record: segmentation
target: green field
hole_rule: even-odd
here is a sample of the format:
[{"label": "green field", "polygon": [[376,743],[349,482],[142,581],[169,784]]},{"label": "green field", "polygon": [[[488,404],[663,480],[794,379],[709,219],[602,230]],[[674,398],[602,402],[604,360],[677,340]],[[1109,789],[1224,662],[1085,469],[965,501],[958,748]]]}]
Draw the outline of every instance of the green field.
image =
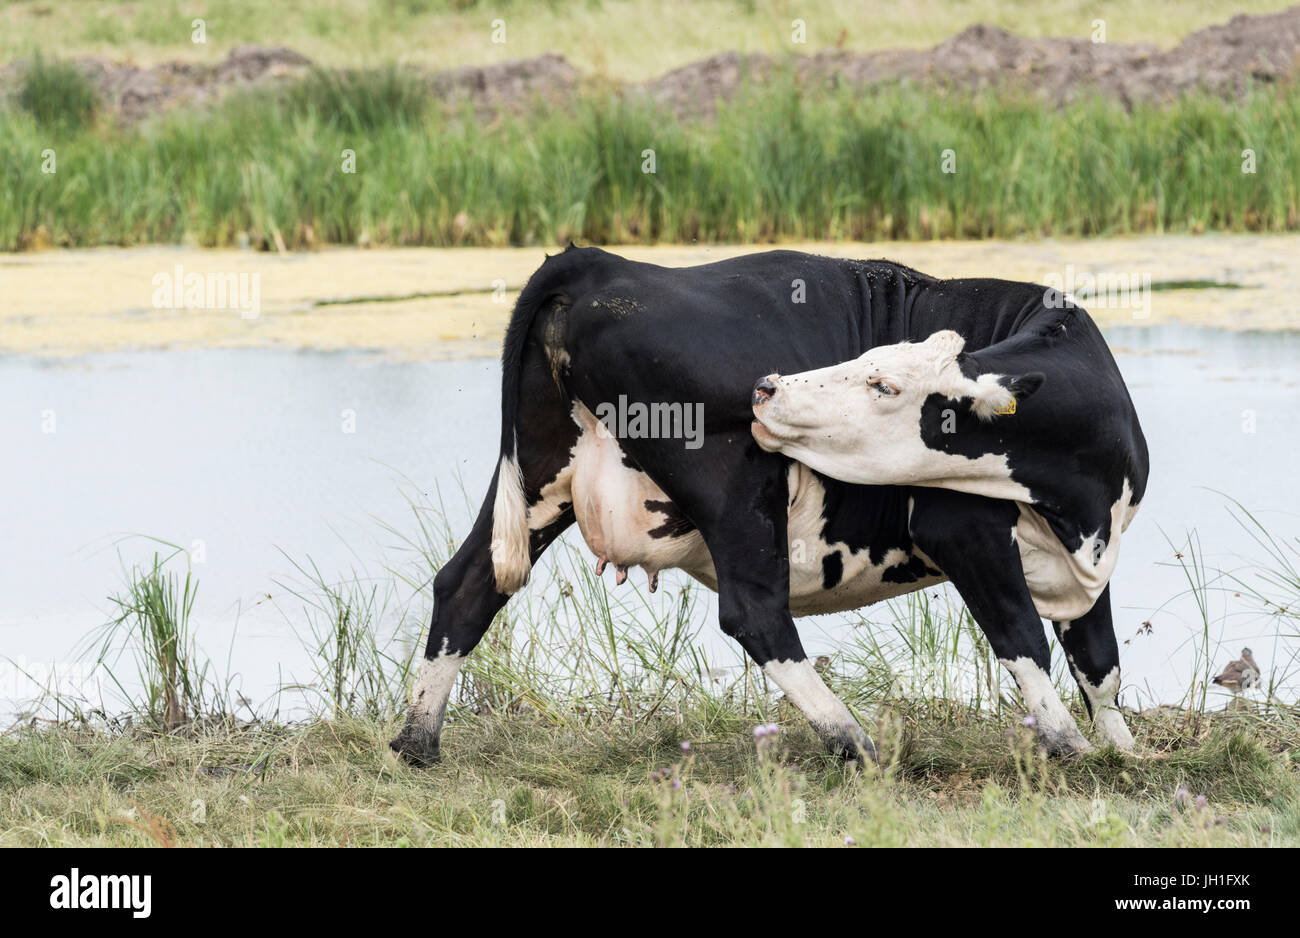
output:
[{"label": "green field", "polygon": [[[127,130],[88,114],[75,93],[78,79],[47,63],[28,97],[0,112],[0,162],[7,185],[0,207],[0,251],[47,245],[79,246],[172,243],[306,247],[322,243],[451,246],[567,243],[758,242],[797,239],[912,239],[1090,235],[1138,232],[1275,231],[1300,229],[1300,90],[1260,88],[1241,103],[1195,97],[1160,106],[1085,100],[1057,110],[1012,94],[946,94],[897,86],[864,96],[851,89],[807,95],[787,81],[749,90],[705,123],[674,119],[640,100],[590,94],[568,106],[485,123],[473,115],[437,112],[409,75],[394,71],[314,74],[286,88],[248,93],[210,113],[189,110]],[[1242,172],[1244,149],[1256,153],[1255,173]],[[347,172],[344,150],[355,154],[355,172]]]}]

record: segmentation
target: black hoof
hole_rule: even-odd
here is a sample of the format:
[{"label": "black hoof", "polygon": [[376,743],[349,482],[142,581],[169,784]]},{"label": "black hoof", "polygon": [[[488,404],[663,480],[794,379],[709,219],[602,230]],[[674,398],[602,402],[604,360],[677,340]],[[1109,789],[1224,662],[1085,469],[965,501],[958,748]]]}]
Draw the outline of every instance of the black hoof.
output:
[{"label": "black hoof", "polygon": [[1062,760],[1072,760],[1081,758],[1095,751],[1085,738],[1076,733],[1045,733],[1040,731],[1037,735],[1037,742],[1049,757]]},{"label": "black hoof", "polygon": [[857,762],[862,764],[879,762],[879,754],[877,748],[865,734],[860,734],[853,736],[838,736],[827,740],[827,744],[831,753],[849,762]]},{"label": "black hoof", "polygon": [[389,746],[402,760],[415,767],[430,767],[440,762],[440,746],[438,741],[413,730],[409,726],[404,728],[395,738],[390,741]]}]

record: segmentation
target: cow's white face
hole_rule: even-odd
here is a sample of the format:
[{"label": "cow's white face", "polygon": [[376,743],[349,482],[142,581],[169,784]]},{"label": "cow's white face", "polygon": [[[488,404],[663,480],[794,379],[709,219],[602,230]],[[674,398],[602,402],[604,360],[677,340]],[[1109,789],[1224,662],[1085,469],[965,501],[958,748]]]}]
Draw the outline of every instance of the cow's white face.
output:
[{"label": "cow's white face", "polygon": [[[921,343],[904,343],[874,348],[854,360],[826,368],[787,376],[771,375],[757,382],[754,392],[752,433],[761,447],[770,452],[780,452],[834,478],[857,484],[923,484],[944,479],[950,457],[927,447],[921,437],[921,406],[935,392],[955,400],[970,399],[971,411],[984,421],[1012,410],[1018,391],[1004,386],[999,375],[984,374],[975,379],[964,376],[957,361],[965,340],[954,331],[938,331]],[[1042,376],[1033,376],[1018,389],[1021,397],[1037,387]]]}]

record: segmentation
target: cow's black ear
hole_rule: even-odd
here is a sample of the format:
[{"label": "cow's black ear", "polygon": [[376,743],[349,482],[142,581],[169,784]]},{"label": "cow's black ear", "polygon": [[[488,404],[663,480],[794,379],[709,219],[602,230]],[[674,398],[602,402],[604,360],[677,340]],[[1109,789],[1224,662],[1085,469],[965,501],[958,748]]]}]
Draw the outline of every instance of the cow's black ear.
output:
[{"label": "cow's black ear", "polygon": [[1034,372],[1015,377],[1005,383],[1005,387],[1013,393],[1018,400],[1022,400],[1037,391],[1045,381],[1045,374]]}]

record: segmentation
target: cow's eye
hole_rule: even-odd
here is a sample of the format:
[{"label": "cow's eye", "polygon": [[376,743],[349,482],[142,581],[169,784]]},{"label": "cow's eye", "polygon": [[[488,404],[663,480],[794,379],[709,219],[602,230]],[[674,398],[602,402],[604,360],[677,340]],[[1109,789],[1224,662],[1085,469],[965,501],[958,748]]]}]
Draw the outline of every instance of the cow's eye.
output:
[{"label": "cow's eye", "polygon": [[870,387],[874,390],[886,396],[893,396],[899,393],[897,387],[884,380],[878,380],[870,383]]}]

